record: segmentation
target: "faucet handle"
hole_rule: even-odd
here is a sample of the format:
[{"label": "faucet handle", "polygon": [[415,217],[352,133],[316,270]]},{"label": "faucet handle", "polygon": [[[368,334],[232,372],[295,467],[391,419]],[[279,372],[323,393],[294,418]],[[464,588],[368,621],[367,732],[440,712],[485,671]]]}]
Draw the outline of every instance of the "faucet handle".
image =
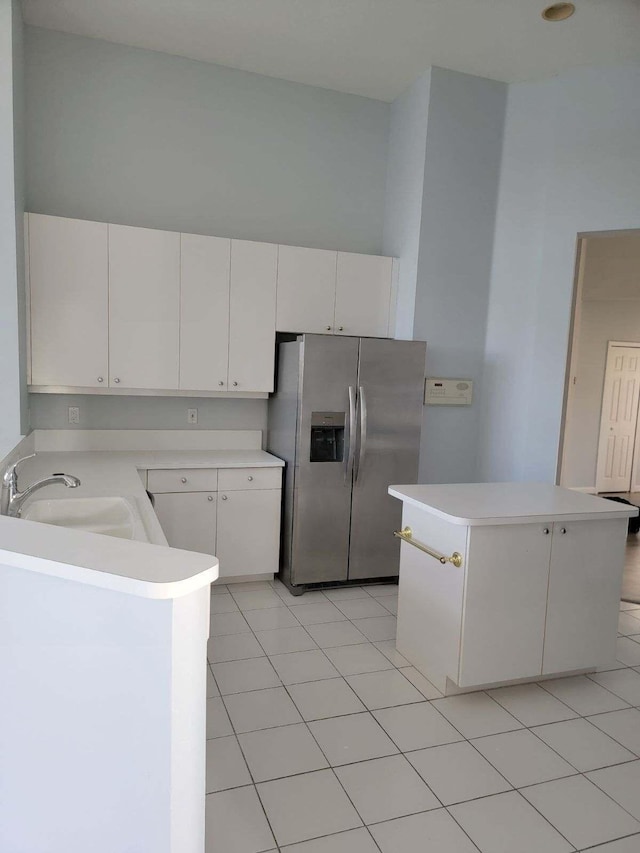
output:
[{"label": "faucet handle", "polygon": [[3,481],[8,484],[12,479],[17,478],[17,469],[20,464],[25,461],[31,458],[33,458],[38,454],[34,453],[28,455],[17,460],[8,467],[3,476]]}]

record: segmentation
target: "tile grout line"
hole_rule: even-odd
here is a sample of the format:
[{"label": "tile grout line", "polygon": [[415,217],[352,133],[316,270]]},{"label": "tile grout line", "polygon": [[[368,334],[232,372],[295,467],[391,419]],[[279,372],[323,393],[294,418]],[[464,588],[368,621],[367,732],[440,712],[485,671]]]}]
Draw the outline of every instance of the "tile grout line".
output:
[{"label": "tile grout line", "polygon": [[[612,797],[611,797],[596,784],[586,777],[586,773],[594,771],[580,771],[576,768],[553,748],[538,736],[536,732],[531,732],[539,741],[556,754],[571,767],[577,772],[566,776],[556,777],[556,779],[549,780],[524,786],[519,789],[512,785],[512,783],[493,765],[489,759],[486,759],[473,743],[471,738],[467,738],[462,732],[458,732],[463,739],[463,742],[469,742],[479,755],[485,759],[496,771],[511,787],[511,791],[517,791],[527,803],[532,806],[537,813],[540,814],[547,823],[554,828],[554,830],[564,837],[562,833],[542,814],[534,807],[520,791],[525,788],[535,787],[539,785],[545,784],[550,781],[555,781],[561,779],[569,779],[574,778],[577,776],[582,776],[590,782],[610,800],[623,810],[629,814],[631,814],[622,806]],[[281,684],[290,700],[298,711],[300,711],[289,691],[288,687],[300,683],[313,683],[316,681],[332,680],[338,677],[342,679],[353,692],[353,689],[349,683],[346,676],[339,672],[335,676],[331,676],[327,679],[315,679],[310,682],[295,682],[291,685],[285,685],[276,670],[276,674],[280,680]],[[552,725],[558,722],[570,722],[575,719],[585,719],[588,723],[587,715],[584,715],[572,708],[548,690],[546,692],[559,702],[569,709],[573,713],[575,713],[579,716],[563,721],[555,721],[548,723],[536,724],[536,727],[548,725]],[[514,719],[518,723],[521,728],[512,731],[532,731],[532,727],[526,725],[514,715],[506,708],[499,703],[493,696],[489,696],[485,691],[483,691],[488,698],[493,699],[494,703],[502,710]],[[408,750],[404,752],[400,749],[393,739],[380,724],[372,713],[375,710],[384,710],[382,709],[370,709],[368,707],[364,713],[368,713],[376,722],[381,729],[387,736],[399,751],[396,755],[401,755],[406,758],[408,753],[417,752],[421,750]],[[337,779],[343,790],[344,790],[339,778],[335,772],[335,768],[332,767],[320,745],[313,734],[309,726],[309,722],[316,722],[315,720],[309,721],[303,719],[303,722],[314,741],[317,745],[325,759],[329,765],[329,769],[333,771],[334,775]],[[399,707],[403,707],[407,704],[422,704],[423,702],[428,703],[455,729],[453,730],[459,731],[444,714],[443,715],[433,703],[438,700],[430,700],[424,697],[424,700],[417,701],[416,703],[403,703],[400,705],[387,706],[390,708]],[[392,659],[384,655],[392,666],[392,668],[388,670],[374,670],[374,672],[385,672],[396,671],[400,672],[403,667],[399,667]],[[632,763],[635,759],[631,758],[626,761],[616,763],[612,765],[605,765],[605,767],[599,768],[595,768],[596,770],[605,769],[608,767],[613,767],[620,766],[627,763]],[[592,679],[589,680],[601,687],[621,701],[624,702],[626,701],[610,690]],[[614,709],[613,711],[605,711],[590,715],[588,716],[601,716],[612,713],[617,713]],[[246,758],[242,749],[239,743],[237,731],[236,733],[232,722],[231,723],[236,738],[246,764]],[[610,736],[607,732],[602,732],[613,741],[623,748],[629,749],[622,744],[621,744],[614,738]],[[257,637],[255,631],[249,625],[249,631],[254,634],[254,636],[261,648],[264,648]],[[365,640],[367,644],[375,647],[375,642],[386,642],[384,641],[379,641],[371,640],[366,637]],[[353,806],[356,812],[362,821],[362,817],[351,800],[345,789],[345,794]],[[325,652],[325,649],[319,648],[330,663],[334,664]],[[308,627],[302,624],[301,626],[310,637],[311,641],[315,642],[306,629]],[[621,671],[628,669],[634,670],[634,668],[625,664],[621,669]],[[616,710],[627,710],[634,707],[630,703],[626,703],[628,708],[618,709]],[[486,737],[495,736],[493,735],[482,735],[475,739],[479,740]],[[346,765],[337,765],[340,766],[349,766],[350,764],[365,763],[363,762],[350,762]],[[420,777],[430,792],[431,790],[425,780]],[[329,622],[321,622],[319,623],[312,623],[315,624],[336,624]],[[348,714],[344,715],[335,715],[340,717],[345,716],[354,716],[354,714]],[[389,821],[399,819],[406,816],[401,816],[397,818],[390,818]],[[291,612],[286,602],[283,601],[283,605]],[[634,837],[637,833],[630,833],[627,837]],[[347,622],[353,624],[353,620],[347,617]],[[226,711],[226,703],[224,702],[224,698],[221,693],[221,698],[223,698],[223,704]],[[407,682],[412,683],[404,674],[403,676]],[[271,656],[265,651],[265,655],[269,660]],[[544,685],[538,682],[533,682],[534,684],[538,684],[544,688]],[[344,647],[339,645],[334,647],[326,647],[329,648],[337,648]],[[318,718],[321,719],[332,719],[336,717],[328,717],[326,718]],[[443,806],[447,811],[450,814],[448,806]],[[355,675],[363,675],[368,673],[355,673]],[[253,781],[253,775],[249,769],[249,773]],[[454,815],[450,815],[457,825]],[[274,654],[288,654],[288,652],[276,653]],[[438,801],[440,802],[439,798],[432,792]],[[304,774],[292,774],[293,776],[300,775],[306,775]],[[291,778],[291,774],[289,777],[277,777],[280,778]],[[376,649],[382,654],[384,654],[380,649]],[[473,798],[476,799],[483,799],[486,797]],[[363,761],[374,760],[376,759],[366,759]],[[348,645],[361,645],[359,644],[345,644]],[[473,800],[461,801],[464,802],[470,802]],[[467,835],[467,834],[461,826],[462,831]],[[387,821],[382,821],[379,823],[387,823]],[[629,750],[629,751],[633,756],[633,751]],[[331,833],[331,835],[338,834],[340,833]],[[241,611],[244,618],[244,613],[241,609]],[[343,623],[344,620],[337,620]],[[494,734],[501,734],[499,731]],[[309,772],[319,772],[317,771],[306,771]],[[419,814],[423,812],[418,812],[414,814]],[[238,695],[236,694],[226,694],[229,695]],[[256,608],[260,610],[265,608]],[[372,619],[377,617],[368,617]],[[284,724],[288,726],[293,724]],[[368,830],[367,825],[363,823]],[[241,691],[244,692],[252,692],[250,691]],[[487,795],[490,796],[498,796],[496,795]],[[291,615],[295,617],[295,613]],[[255,780],[253,783],[255,788]],[[263,689],[270,689],[268,688],[260,688]],[[395,615],[390,613],[391,616]],[[374,598],[376,597],[372,596],[370,597]],[[270,630],[269,628],[264,630]],[[246,631],[241,633],[247,633]],[[211,666],[209,666],[209,667],[211,671]],[[216,685],[219,686],[216,681]],[[363,713],[362,711],[357,713]],[[598,728],[596,725],[594,728]],[[272,779],[267,781],[273,781]],[[631,815],[629,816],[633,817],[635,816]],[[375,844],[375,839],[373,839]]]}]

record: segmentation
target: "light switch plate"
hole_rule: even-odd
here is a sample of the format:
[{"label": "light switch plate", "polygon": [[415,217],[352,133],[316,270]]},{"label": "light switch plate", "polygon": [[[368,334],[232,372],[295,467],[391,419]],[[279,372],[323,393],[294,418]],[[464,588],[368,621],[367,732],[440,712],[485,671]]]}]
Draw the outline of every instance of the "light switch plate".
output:
[{"label": "light switch plate", "polygon": [[424,401],[426,405],[470,406],[472,402],[473,386],[473,381],[468,379],[427,378],[425,381],[425,390]]},{"label": "light switch plate", "polygon": [[198,408],[189,408],[187,411],[187,422],[190,424],[198,424]]},{"label": "light switch plate", "polygon": [[80,411],[79,407],[69,406],[68,409],[68,422],[71,424],[80,424]]}]

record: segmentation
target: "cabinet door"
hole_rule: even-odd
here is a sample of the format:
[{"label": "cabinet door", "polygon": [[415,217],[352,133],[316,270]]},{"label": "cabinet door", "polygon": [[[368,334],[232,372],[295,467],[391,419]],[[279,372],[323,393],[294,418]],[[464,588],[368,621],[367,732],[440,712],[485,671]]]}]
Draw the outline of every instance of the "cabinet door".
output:
[{"label": "cabinet door", "polygon": [[277,245],[235,240],[231,240],[231,274],[229,328],[229,356],[228,387],[230,391],[247,392],[271,392],[274,385],[275,330],[277,253]]},{"label": "cabinet door", "polygon": [[155,511],[168,542],[171,547],[215,555],[216,547],[216,493],[198,492],[196,493],[168,493],[155,495]]},{"label": "cabinet door", "polygon": [[226,391],[227,387],[229,319],[230,239],[185,234],[181,234],[180,329],[180,390]]},{"label": "cabinet door", "polygon": [[615,645],[617,634],[617,623],[627,531],[627,519],[594,520],[554,524],[547,609],[543,669],[544,674],[589,668],[610,663],[615,659]]},{"label": "cabinet door", "polygon": [[539,675],[542,669],[545,617],[551,546],[551,524],[519,524],[494,526],[475,526],[470,528],[469,548],[467,555],[459,686],[465,687]]},{"label": "cabinet door", "polygon": [[385,337],[389,334],[389,321],[392,275],[392,258],[339,252],[337,260],[337,273],[335,319],[334,323],[336,334],[362,336]]},{"label": "cabinet door", "polygon": [[180,233],[169,232],[109,224],[109,344],[110,386],[117,388],[158,389],[178,389],[180,283]]},{"label": "cabinet door", "polygon": [[108,383],[108,285],[107,224],[48,216],[29,214],[29,247],[32,384],[92,387],[105,387]]},{"label": "cabinet door", "polygon": [[337,252],[331,251],[285,246],[279,246],[278,257],[276,330],[281,331],[319,333],[326,334],[332,332],[335,311],[336,270]]},{"label": "cabinet door", "polygon": [[217,556],[220,563],[220,578],[277,572],[279,558],[281,490],[277,490],[264,490],[221,492],[218,496]]}]

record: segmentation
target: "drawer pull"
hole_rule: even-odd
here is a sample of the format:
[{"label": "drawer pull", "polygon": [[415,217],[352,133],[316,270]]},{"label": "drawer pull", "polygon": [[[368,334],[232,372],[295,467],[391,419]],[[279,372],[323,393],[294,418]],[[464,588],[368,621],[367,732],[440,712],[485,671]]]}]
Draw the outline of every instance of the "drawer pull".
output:
[{"label": "drawer pull", "polygon": [[248,479],[249,482],[253,481],[254,477],[250,475],[247,479]]},{"label": "drawer pull", "polygon": [[223,495],[222,498],[223,501],[225,501],[229,498],[225,495]]},{"label": "drawer pull", "polygon": [[182,477],[181,480],[182,483],[185,484],[187,483],[187,479],[186,477]]},{"label": "drawer pull", "polygon": [[405,527],[400,531],[394,531],[394,536],[412,545],[421,551],[435,558],[442,564],[451,563],[457,568],[462,567],[462,555],[456,551],[450,556],[446,556],[413,539],[412,535],[412,531],[410,527]]},{"label": "drawer pull", "polygon": [[213,496],[209,495],[207,499],[208,499],[209,502],[212,502],[213,500]]}]

